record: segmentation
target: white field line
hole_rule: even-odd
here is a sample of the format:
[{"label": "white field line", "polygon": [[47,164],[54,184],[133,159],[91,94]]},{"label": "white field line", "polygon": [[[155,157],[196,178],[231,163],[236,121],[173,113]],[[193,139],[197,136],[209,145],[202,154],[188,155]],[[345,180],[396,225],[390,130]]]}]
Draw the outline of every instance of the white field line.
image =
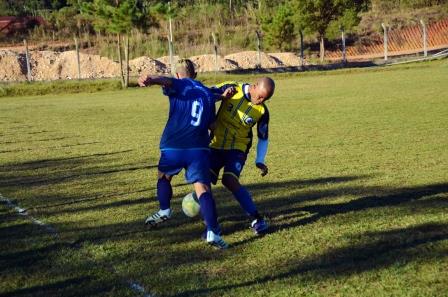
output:
[{"label": "white field line", "polygon": [[2,202],[6,204],[9,208],[14,209],[17,213],[17,214],[26,218],[30,220],[35,224],[40,226],[44,228],[47,232],[56,237],[60,236],[59,235],[57,231],[54,227],[39,220],[28,214],[27,210],[15,204],[9,199],[0,194],[0,202]]},{"label": "white field line", "polygon": [[[0,193],[0,201],[10,208],[16,210],[17,214],[26,218],[32,221],[33,223],[42,227],[49,233],[54,236],[58,238],[59,236],[58,231],[54,227],[39,220],[28,214],[27,210],[14,203],[9,199],[5,197]],[[141,294],[145,297],[156,297],[148,293],[147,293],[144,287],[138,283],[132,280],[128,280],[122,279],[123,283],[127,286],[133,291],[139,294]],[[115,274],[119,273],[114,269],[112,265],[108,265],[110,270]]]}]

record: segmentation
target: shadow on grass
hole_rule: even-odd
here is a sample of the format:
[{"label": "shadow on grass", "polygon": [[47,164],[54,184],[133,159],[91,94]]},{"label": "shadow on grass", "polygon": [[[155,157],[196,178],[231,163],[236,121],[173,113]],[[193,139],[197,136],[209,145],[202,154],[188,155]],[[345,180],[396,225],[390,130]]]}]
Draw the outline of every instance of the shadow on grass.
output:
[{"label": "shadow on grass", "polygon": [[[48,159],[44,159],[19,163],[7,164],[0,169],[0,187],[48,186],[68,181],[86,179],[92,176],[113,174],[122,172],[156,168],[158,165],[149,165],[145,162],[141,162],[133,164],[113,165],[114,166],[106,165],[114,159],[131,152],[134,150],[123,150],[114,152],[100,153],[94,153],[87,155],[63,158]],[[41,170],[41,172],[35,170]]]},{"label": "shadow on grass", "polygon": [[64,140],[71,139],[76,139],[79,137],[77,136],[65,136],[63,137],[46,138],[42,139],[34,139],[20,140],[12,141],[0,142],[0,145],[9,144],[25,143],[40,142],[48,142]]},{"label": "shadow on grass", "polygon": [[430,196],[443,193],[448,193],[448,183],[442,183],[415,187],[408,187],[391,190],[392,194],[381,196],[371,196],[361,197],[347,202],[332,204],[318,204],[290,209],[282,211],[283,214],[294,213],[301,213],[305,212],[311,214],[311,216],[291,223],[281,224],[273,227],[273,232],[284,229],[312,223],[325,217],[349,212],[360,211],[373,208],[393,206]]},{"label": "shadow on grass", "polygon": [[[448,184],[435,184],[418,187],[396,188],[344,186],[340,185],[334,190],[319,190],[300,192],[291,196],[277,197],[273,199],[261,201],[258,205],[262,209],[269,209],[268,216],[272,219],[271,233],[313,223],[323,218],[345,213],[398,205],[441,193],[448,193]],[[89,241],[98,243],[108,241],[125,240],[131,236],[138,234],[159,240],[161,246],[175,244],[199,239],[203,227],[189,227],[197,220],[192,220],[181,213],[177,213],[173,218],[155,229],[149,229],[143,225],[144,217],[128,223],[120,223],[104,226],[77,229],[74,233],[85,234]],[[225,226],[223,230],[224,235],[248,229],[249,221],[236,203],[230,200],[230,203],[220,204],[219,211],[221,215],[220,220]],[[105,210],[109,208],[140,204],[143,205],[151,200],[144,197],[130,200],[110,202],[90,207],[74,208],[73,211]],[[305,205],[316,200],[334,198],[351,193],[356,194],[361,193],[365,194],[381,192],[388,193],[381,196],[366,196],[342,203],[324,203]],[[270,187],[281,191],[280,184],[289,188],[296,184],[300,187],[306,187],[307,182],[302,180],[295,183],[294,181],[277,183],[271,183]],[[255,236],[250,236],[238,242],[233,243],[233,247],[244,245],[259,239]],[[355,177],[342,177],[338,179],[330,177],[321,179],[325,183],[329,180],[337,180],[341,182],[355,180]],[[225,194],[225,190],[221,188],[217,191],[217,195]],[[259,189],[268,189],[267,184],[259,185]],[[251,185],[254,194],[260,194],[255,190],[257,186]],[[316,179],[308,181],[314,185],[320,180]],[[438,204],[435,202],[427,207],[434,207]]]},{"label": "shadow on grass", "polygon": [[128,150],[124,150],[112,152],[102,153],[96,153],[85,155],[77,156],[62,158],[42,159],[33,161],[28,161],[20,163],[5,164],[0,168],[0,172],[18,171],[31,170],[42,168],[59,168],[63,167],[72,166],[79,163],[75,162],[78,160],[82,161],[88,160],[92,158],[105,157],[127,153],[134,151],[130,149]]},{"label": "shadow on grass", "polygon": [[158,167],[155,165],[131,164],[133,165],[112,166],[108,169],[95,168],[95,170],[81,170],[75,173],[74,174],[72,170],[70,173],[60,174],[54,177],[46,178],[37,178],[33,177],[27,178],[23,177],[17,178],[12,178],[0,181],[0,187],[27,186],[45,186],[78,179],[84,177],[99,175],[115,174],[115,173],[145,169],[150,169]]},{"label": "shadow on grass", "polygon": [[[258,202],[259,209],[270,210],[266,212],[273,222],[271,230],[275,232],[313,223],[323,218],[351,212],[357,212],[369,209],[400,205],[434,195],[448,193],[448,183],[434,184],[412,187],[395,188],[346,185],[344,183],[365,179],[370,176],[335,176],[304,180],[295,180],[247,185],[255,197],[268,197],[278,192],[285,192],[290,194],[273,198],[266,198]],[[387,232],[364,234],[362,240],[356,241],[365,243],[332,250],[324,254],[295,263],[290,263],[275,275],[261,276],[256,279],[213,288],[193,290],[175,296],[205,295],[215,292],[253,286],[257,284],[284,279],[296,275],[310,272],[315,275],[331,277],[336,273],[347,274],[388,266],[401,261],[412,261],[421,257],[407,252],[410,248],[447,239],[448,229],[446,225],[432,224],[387,231]],[[102,244],[108,242],[135,240],[149,241],[158,245],[154,247],[154,254],[142,256],[145,261],[155,261],[161,266],[185,265],[199,263],[216,258],[215,252],[202,245],[198,248],[189,248],[166,255],[166,250],[162,247],[199,240],[201,227],[191,224],[191,220],[181,214],[174,217],[161,227],[150,231],[143,225],[144,217],[125,222],[118,222],[113,224],[84,227],[67,224],[53,226],[61,232],[61,238],[70,238],[71,243],[45,247],[41,249],[31,249],[24,251],[10,251],[1,257],[7,271],[13,267],[22,267],[30,262],[39,265],[39,260],[32,255],[34,251],[46,258],[64,248],[77,249],[85,244]],[[225,233],[235,232],[247,229],[246,219],[239,206],[231,198],[219,203],[219,211],[225,224]],[[101,211],[111,208],[145,203],[146,198],[138,198],[134,200],[113,201],[89,207],[73,208],[73,212],[94,210]],[[15,234],[39,234],[30,229],[23,230],[13,226],[0,229],[1,238],[14,239]],[[335,198],[348,195],[358,197],[352,200],[336,203],[327,202],[328,198]],[[259,239],[253,235],[233,244],[234,248]],[[218,199],[229,195],[226,190],[219,188],[214,191]],[[89,171],[90,175],[110,171],[103,168],[98,171]],[[307,189],[319,185],[326,185],[325,189]],[[433,201],[428,207],[436,208],[438,203]],[[57,209],[51,214],[58,215]],[[225,258],[225,253],[218,256]],[[327,185],[335,186],[327,189]],[[62,209],[60,213],[68,212]],[[14,260],[7,259],[14,256]]]},{"label": "shadow on grass", "polygon": [[448,240],[448,224],[424,224],[421,225],[381,232],[370,232],[362,234],[356,241],[368,242],[330,250],[325,253],[294,263],[285,264],[278,274],[262,276],[249,281],[237,282],[233,284],[211,288],[187,291],[174,295],[178,297],[183,296],[206,296],[212,293],[223,292],[238,288],[249,287],[271,282],[284,280],[294,276],[307,274],[307,278],[331,278],[337,275],[349,275],[387,267],[397,264],[402,265],[416,260],[427,261],[437,261],[448,256],[446,248],[433,247],[421,252],[425,245],[442,241]]},{"label": "shadow on grass", "polygon": [[[85,142],[61,145],[57,146],[53,146],[39,147],[42,149],[52,149],[69,148],[73,148],[73,147],[89,145],[96,144],[101,144],[101,142],[95,141],[91,142]],[[0,150],[0,153],[13,153],[29,151],[33,151],[36,149],[34,148],[22,148],[18,149],[14,149],[4,150]]]},{"label": "shadow on grass", "polygon": [[92,277],[76,277],[44,285],[39,285],[7,292],[3,294],[0,293],[0,297],[13,296],[23,297],[24,296],[42,297],[53,296],[101,296],[108,295],[114,288],[113,284],[109,284],[109,286],[98,286],[98,284],[93,283]]}]

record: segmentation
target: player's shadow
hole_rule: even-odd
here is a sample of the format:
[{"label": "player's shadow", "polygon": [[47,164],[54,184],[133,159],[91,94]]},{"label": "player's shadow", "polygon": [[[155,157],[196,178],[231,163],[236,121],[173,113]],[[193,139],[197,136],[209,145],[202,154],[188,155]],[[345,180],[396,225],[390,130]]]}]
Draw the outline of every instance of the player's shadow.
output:
[{"label": "player's shadow", "polygon": [[[444,194],[448,193],[448,183],[440,183],[414,187],[407,187],[391,190],[391,193],[384,195],[371,195],[358,198],[347,202],[326,204],[315,204],[307,206],[292,208],[286,210],[282,210],[283,215],[299,213],[298,217],[299,219],[293,222],[275,225],[273,227],[274,232],[280,230],[299,226],[312,223],[325,217],[357,211],[362,211],[367,209],[383,207],[394,206],[431,196],[439,194]],[[302,214],[307,213],[307,218],[300,218],[300,214]]]},{"label": "player's shadow", "polygon": [[[334,188],[319,190],[302,190],[308,185],[303,181],[290,181],[285,183],[252,185],[248,187],[255,196],[269,194],[263,189],[273,189],[277,192],[290,192],[294,185],[299,190],[295,193],[260,201],[257,204],[258,209],[264,211],[268,219],[273,222],[270,227],[270,234],[286,229],[313,223],[323,218],[349,212],[362,211],[368,209],[400,205],[411,201],[438,194],[448,194],[448,183],[433,184],[414,187],[392,188],[373,186],[360,186],[338,185]],[[247,229],[248,221],[237,203],[227,203],[220,210],[222,222],[231,222],[225,233],[232,233]],[[330,198],[337,198],[344,195],[359,197],[349,201],[338,203],[326,202]],[[325,178],[321,181],[332,180],[337,182],[354,181],[356,177]],[[256,237],[250,237],[234,244],[238,246],[256,240]],[[319,183],[319,179],[311,181],[310,185],[315,185]],[[313,202],[318,200],[320,203]]]},{"label": "player's shadow", "polygon": [[321,254],[277,266],[282,267],[278,273],[264,273],[261,269],[259,276],[251,280],[242,282],[236,281],[233,284],[183,292],[173,296],[206,296],[212,293],[217,294],[231,290],[284,280],[297,275],[307,274],[309,279],[322,280],[322,278],[333,278],[335,274],[339,276],[357,274],[367,271],[383,269],[398,264],[402,265],[417,260],[427,262],[444,260],[448,255],[446,248],[440,245],[431,245],[431,249],[425,249],[425,253],[419,253],[414,250],[430,244],[448,240],[448,224],[434,223],[376,232],[367,232],[362,234],[354,240],[354,244],[344,247],[329,250]]}]

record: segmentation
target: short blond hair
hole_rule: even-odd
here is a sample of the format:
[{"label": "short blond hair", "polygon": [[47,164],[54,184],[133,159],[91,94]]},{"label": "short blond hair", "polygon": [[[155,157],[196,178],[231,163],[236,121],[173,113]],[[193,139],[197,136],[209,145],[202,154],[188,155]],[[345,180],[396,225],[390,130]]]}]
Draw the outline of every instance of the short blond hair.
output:
[{"label": "short blond hair", "polygon": [[189,59],[179,59],[179,60],[176,65],[176,72],[184,75],[190,78],[194,78],[196,75],[194,63]]}]

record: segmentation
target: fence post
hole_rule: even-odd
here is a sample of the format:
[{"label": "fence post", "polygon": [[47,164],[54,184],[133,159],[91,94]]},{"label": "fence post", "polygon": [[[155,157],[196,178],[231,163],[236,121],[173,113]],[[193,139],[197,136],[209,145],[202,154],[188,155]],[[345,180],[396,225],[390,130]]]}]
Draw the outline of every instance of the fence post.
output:
[{"label": "fence post", "polygon": [[117,41],[118,53],[120,68],[120,78],[122,86],[122,88],[125,88],[125,84],[123,68],[123,63],[122,54],[121,49],[122,51],[121,40],[121,35],[119,32],[117,35]]},{"label": "fence post", "polygon": [[346,44],[345,33],[344,28],[341,27],[341,31],[342,47],[342,61],[344,65],[347,63],[346,54]]},{"label": "fence post", "polygon": [[127,32],[125,40],[125,53],[124,51],[125,57],[125,87],[127,88],[129,84],[129,35]]},{"label": "fence post", "polygon": [[28,40],[24,39],[25,53],[26,58],[27,74],[27,78],[28,82],[32,81],[31,71],[30,62],[30,58],[28,46],[27,41]]},{"label": "fence post", "polygon": [[427,28],[425,23],[423,19],[421,19],[420,22],[422,26],[423,36],[423,45],[424,57],[427,57]]},{"label": "fence post", "polygon": [[300,30],[300,59],[300,63],[301,65],[299,66],[303,67],[304,65],[304,47],[303,32],[304,31]]},{"label": "fence post", "polygon": [[215,69],[215,73],[219,71],[218,64],[218,47],[216,38],[215,33],[212,33],[212,36],[214,44],[214,57]]},{"label": "fence post", "polygon": [[260,33],[257,29],[256,33],[257,39],[257,63],[256,68],[261,68],[261,38]]},{"label": "fence post", "polygon": [[[172,22],[171,15],[169,17],[169,52],[170,68],[171,74],[174,76],[176,72],[174,64],[173,49],[173,39],[172,26]],[[171,3],[172,2],[168,2],[169,6],[169,10],[171,14]]]},{"label": "fence post", "polygon": [[78,39],[75,35],[74,39],[76,51],[77,64],[78,76],[78,80],[82,79],[81,78],[80,61],[80,57],[79,44]]},{"label": "fence post", "polygon": [[386,24],[382,23],[382,27],[384,32],[384,60],[387,61],[388,59],[388,29]]}]

